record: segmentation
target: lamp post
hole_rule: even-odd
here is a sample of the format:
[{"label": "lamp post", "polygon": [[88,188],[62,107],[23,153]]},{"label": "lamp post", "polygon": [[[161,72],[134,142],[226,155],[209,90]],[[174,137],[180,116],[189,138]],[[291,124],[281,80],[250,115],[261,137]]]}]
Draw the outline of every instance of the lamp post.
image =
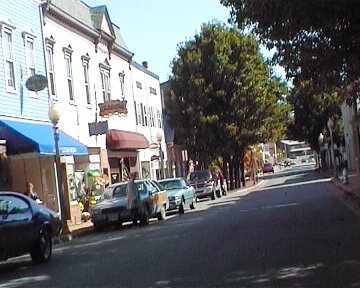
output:
[{"label": "lamp post", "polygon": [[329,129],[330,134],[331,146],[331,155],[333,166],[334,181],[335,180],[337,179],[336,160],[335,157],[334,143],[333,136],[334,120],[333,122],[332,118],[329,118],[327,125]]},{"label": "lamp post", "polygon": [[[319,170],[323,168],[324,162],[323,164],[324,158],[323,160],[322,150],[324,138],[324,134],[322,133],[320,133],[318,138],[319,146],[319,150],[320,158],[318,162],[320,163],[318,163],[319,167]],[[321,159],[321,163],[320,161]]]},{"label": "lamp post", "polygon": [[159,130],[156,134],[156,137],[158,141],[159,148],[159,152],[160,168],[160,179],[161,179],[165,178],[163,176],[163,162],[162,149],[161,142],[163,137],[160,131]]},{"label": "lamp post", "polygon": [[64,193],[62,187],[62,177],[60,160],[59,143],[59,138],[58,127],[57,125],[60,118],[60,112],[55,105],[52,105],[49,109],[48,114],[49,118],[53,125],[54,132],[55,154],[56,152],[55,158],[57,177],[57,187],[58,191],[61,217],[62,229],[62,234],[69,234],[70,232],[67,223],[66,215],[65,200]]},{"label": "lamp post", "polygon": [[254,186],[256,183],[256,178],[255,163],[254,152],[256,152],[256,148],[252,148],[254,149],[251,149],[251,164],[252,168],[253,180]]}]

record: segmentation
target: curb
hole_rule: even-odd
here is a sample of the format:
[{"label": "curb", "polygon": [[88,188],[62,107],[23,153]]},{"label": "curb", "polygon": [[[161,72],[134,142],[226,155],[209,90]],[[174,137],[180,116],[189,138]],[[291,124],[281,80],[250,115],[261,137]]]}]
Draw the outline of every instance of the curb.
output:
[{"label": "curb", "polygon": [[53,239],[53,244],[56,245],[61,244],[72,241],[73,239],[85,236],[91,233],[93,233],[94,229],[92,225],[89,225],[91,226],[81,228],[77,230],[70,233],[71,234],[60,235],[54,238]]},{"label": "curb", "polygon": [[337,181],[334,181],[333,177],[330,182],[337,188],[343,192],[344,192],[345,196],[353,199],[360,203],[360,196],[352,191],[350,187],[348,187],[341,183]]},{"label": "curb", "polygon": [[229,191],[227,192],[231,194],[233,193],[246,192],[247,192],[256,188],[262,185],[266,181],[264,180],[259,180],[256,184],[250,187],[240,188]]}]

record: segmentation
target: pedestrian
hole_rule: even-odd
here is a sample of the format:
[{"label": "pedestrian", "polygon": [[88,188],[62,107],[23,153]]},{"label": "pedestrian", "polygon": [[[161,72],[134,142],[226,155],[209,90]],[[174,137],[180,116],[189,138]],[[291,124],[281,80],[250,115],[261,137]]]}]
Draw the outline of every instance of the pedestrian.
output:
[{"label": "pedestrian", "polygon": [[127,203],[126,208],[130,210],[131,210],[133,217],[133,223],[136,224],[139,217],[142,211],[141,212],[141,207],[142,207],[139,193],[138,188],[134,181],[136,177],[136,173],[131,173],[127,184],[126,185]]},{"label": "pedestrian", "polygon": [[227,195],[227,193],[225,189],[224,182],[224,177],[221,171],[219,169],[218,172],[217,172],[220,183],[220,187],[221,189],[222,195]]},{"label": "pedestrian", "polygon": [[42,203],[42,202],[38,196],[39,195],[35,192],[34,187],[34,185],[30,182],[29,181],[26,185],[26,190],[24,194],[34,200],[38,203]]}]

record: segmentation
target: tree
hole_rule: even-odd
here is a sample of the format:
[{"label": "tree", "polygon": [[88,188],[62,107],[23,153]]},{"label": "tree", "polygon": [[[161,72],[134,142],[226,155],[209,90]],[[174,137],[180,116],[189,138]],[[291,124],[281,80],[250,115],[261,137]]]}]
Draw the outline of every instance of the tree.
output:
[{"label": "tree", "polygon": [[231,8],[231,17],[242,27],[246,27],[259,36],[261,41],[269,48],[277,47],[277,52],[272,60],[285,68],[288,77],[300,82],[311,80],[318,88],[332,92],[333,87],[343,87],[356,79],[360,73],[360,59],[359,55],[360,41],[360,25],[359,27],[360,16],[358,12],[360,8],[360,2],[355,0],[345,0],[341,1],[329,0],[312,0],[308,1],[294,0],[290,1],[282,0],[269,0],[265,1],[251,0],[219,0],[223,5]]},{"label": "tree", "polygon": [[337,92],[316,94],[313,88],[312,82],[309,81],[298,83],[288,98],[289,104],[293,105],[293,110],[295,118],[293,122],[289,125],[287,134],[291,139],[309,142],[313,150],[318,150],[319,146],[318,140],[319,134],[327,124],[328,119],[336,115],[340,115],[339,97],[337,96]]},{"label": "tree", "polygon": [[256,143],[278,139],[284,132],[288,117],[288,106],[283,96],[287,93],[286,84],[271,74],[267,65],[259,52],[259,43],[251,36],[241,35],[238,29],[228,27],[220,23],[202,25],[201,32],[192,39],[178,45],[178,54],[172,62],[172,68],[173,76],[170,80],[172,90],[170,100],[172,102],[169,114],[172,124],[182,127],[184,141],[193,157],[206,164],[220,155],[238,170],[238,164],[242,161],[246,147]]}]

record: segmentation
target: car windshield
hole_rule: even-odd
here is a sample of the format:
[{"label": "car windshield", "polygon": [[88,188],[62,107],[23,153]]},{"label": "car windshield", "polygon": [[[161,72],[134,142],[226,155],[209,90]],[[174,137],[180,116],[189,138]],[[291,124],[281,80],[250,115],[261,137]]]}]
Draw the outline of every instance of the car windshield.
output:
[{"label": "car windshield", "polygon": [[211,177],[209,172],[207,171],[195,171],[190,174],[190,180],[205,179],[209,178]]},{"label": "car windshield", "polygon": [[99,201],[101,201],[105,199],[117,198],[122,197],[126,197],[126,183],[123,184],[114,186],[110,186],[106,188],[104,192],[100,197]]},{"label": "car windshield", "polygon": [[181,181],[179,180],[166,180],[164,181],[158,181],[165,189],[170,190],[174,189],[178,189],[182,188]]}]

